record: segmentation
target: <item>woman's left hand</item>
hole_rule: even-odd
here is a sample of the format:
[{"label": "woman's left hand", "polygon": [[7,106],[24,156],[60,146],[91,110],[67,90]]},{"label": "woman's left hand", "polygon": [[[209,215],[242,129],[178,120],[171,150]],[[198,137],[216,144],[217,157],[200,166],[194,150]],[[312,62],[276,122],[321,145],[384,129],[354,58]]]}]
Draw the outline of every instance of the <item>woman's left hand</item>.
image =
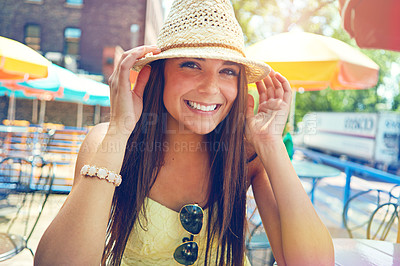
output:
[{"label": "woman's left hand", "polygon": [[245,132],[247,140],[255,146],[256,143],[268,143],[282,140],[282,135],[288,116],[291,103],[291,88],[289,83],[286,78],[272,70],[268,76],[262,80],[256,83],[259,96],[259,104],[257,114],[254,115],[254,98],[249,94],[248,107],[246,118],[246,132]]}]

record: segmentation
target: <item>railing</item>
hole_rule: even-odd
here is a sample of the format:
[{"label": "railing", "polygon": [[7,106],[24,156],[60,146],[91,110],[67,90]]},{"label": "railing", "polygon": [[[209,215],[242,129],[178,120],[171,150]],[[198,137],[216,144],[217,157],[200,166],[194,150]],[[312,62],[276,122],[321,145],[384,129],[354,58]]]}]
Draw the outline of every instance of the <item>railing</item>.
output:
[{"label": "railing", "polygon": [[314,161],[319,162],[341,169],[346,175],[346,181],[344,189],[343,200],[343,206],[345,205],[350,196],[351,190],[351,179],[352,175],[357,174],[363,177],[369,177],[377,179],[382,181],[396,184],[400,184],[400,176],[392,174],[366,166],[344,160],[318,152],[312,151],[307,149],[301,148],[296,147],[295,150],[301,151],[305,155]]},{"label": "railing", "polygon": [[6,126],[0,125],[0,157],[10,157],[8,156],[20,157],[29,159],[35,156],[40,156],[47,162],[53,163],[55,167],[55,177],[53,187],[53,191],[67,193],[70,191],[73,180],[75,163],[78,152],[83,140],[88,132],[88,128],[63,127],[53,128],[40,127],[35,125],[27,127],[11,126]]}]

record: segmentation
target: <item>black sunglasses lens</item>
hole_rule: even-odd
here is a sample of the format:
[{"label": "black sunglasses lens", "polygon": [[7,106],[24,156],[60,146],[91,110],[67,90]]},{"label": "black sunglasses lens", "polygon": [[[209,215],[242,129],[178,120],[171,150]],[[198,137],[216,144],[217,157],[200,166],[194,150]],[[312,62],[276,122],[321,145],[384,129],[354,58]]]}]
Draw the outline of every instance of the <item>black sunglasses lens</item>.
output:
[{"label": "black sunglasses lens", "polygon": [[186,242],[177,247],[173,255],[175,260],[179,263],[185,265],[192,265],[196,262],[198,255],[198,247],[197,243],[193,242]]},{"label": "black sunglasses lens", "polygon": [[181,223],[185,230],[192,234],[197,235],[200,231],[202,227],[203,219],[203,211],[200,206],[194,205],[188,205],[183,207],[180,213],[180,219]]}]

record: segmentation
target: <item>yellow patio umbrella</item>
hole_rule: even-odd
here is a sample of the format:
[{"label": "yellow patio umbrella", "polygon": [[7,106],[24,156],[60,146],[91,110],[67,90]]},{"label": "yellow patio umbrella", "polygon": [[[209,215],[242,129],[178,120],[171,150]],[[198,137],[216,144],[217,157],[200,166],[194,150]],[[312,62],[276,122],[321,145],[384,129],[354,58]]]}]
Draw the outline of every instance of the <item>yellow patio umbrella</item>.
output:
[{"label": "yellow patio umbrella", "polygon": [[45,58],[37,52],[29,47],[17,41],[0,36],[0,80],[9,80],[24,81],[32,79],[43,78],[47,77],[48,73],[48,67],[51,63]]},{"label": "yellow patio umbrella", "polygon": [[[48,77],[48,67],[52,63],[37,52],[29,47],[17,41],[0,36],[0,81],[5,81],[20,82],[33,79],[44,78]],[[9,98],[9,102],[8,119],[12,122],[15,118],[15,92],[11,91]]]},{"label": "yellow patio umbrella", "polygon": [[341,41],[333,38],[311,33],[303,32],[288,32],[275,35],[249,46],[245,51],[248,57],[264,61],[272,67],[275,71],[279,72],[287,78],[291,84],[292,88],[299,90],[321,90],[329,87],[335,90],[348,89],[365,89],[377,85],[379,69],[378,65],[360,51]]},{"label": "yellow patio umbrella", "polygon": [[[374,86],[378,83],[379,66],[369,58],[358,50],[343,42],[333,38],[311,33],[303,32],[287,32],[272,36],[262,41],[256,43],[250,46],[245,50],[248,57],[263,61],[270,65],[275,71],[279,72],[287,78],[295,91],[303,91],[322,90],[329,87],[334,90],[355,89],[366,89]],[[295,109],[296,93],[294,93],[289,119],[289,124],[293,131]],[[255,98],[258,102],[258,94],[255,89],[255,84],[250,84],[249,91]]]}]

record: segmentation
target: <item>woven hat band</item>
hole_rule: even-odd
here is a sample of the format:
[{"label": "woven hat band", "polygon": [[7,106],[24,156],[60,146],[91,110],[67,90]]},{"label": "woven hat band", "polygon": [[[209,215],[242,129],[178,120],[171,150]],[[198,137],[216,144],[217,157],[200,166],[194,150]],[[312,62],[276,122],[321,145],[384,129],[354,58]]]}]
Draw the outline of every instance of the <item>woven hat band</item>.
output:
[{"label": "woven hat band", "polygon": [[198,47],[217,47],[229,49],[240,53],[244,58],[245,56],[244,52],[237,48],[233,46],[228,45],[219,43],[183,43],[181,44],[174,44],[163,47],[161,49],[162,52],[172,49],[179,48]]}]

